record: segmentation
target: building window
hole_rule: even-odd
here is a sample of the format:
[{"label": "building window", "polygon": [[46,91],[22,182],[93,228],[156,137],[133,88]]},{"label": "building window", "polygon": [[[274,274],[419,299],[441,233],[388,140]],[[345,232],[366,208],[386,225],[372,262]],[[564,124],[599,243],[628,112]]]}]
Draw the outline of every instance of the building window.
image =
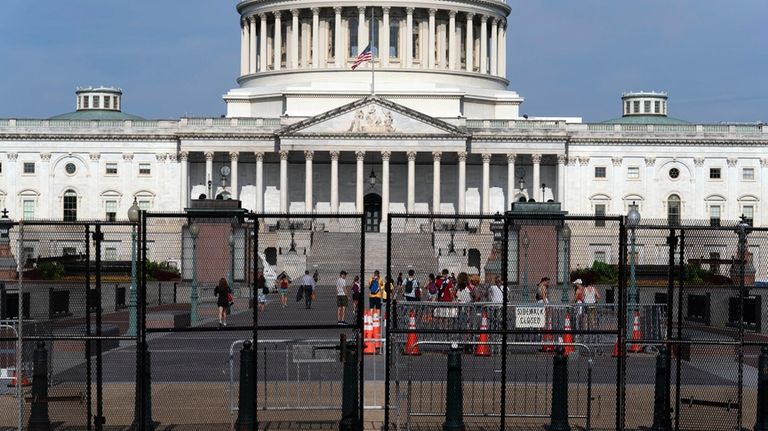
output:
[{"label": "building window", "polygon": [[754,181],[755,179],[755,173],[754,168],[743,168],[742,171],[742,180],[745,181]]},{"label": "building window", "polygon": [[26,199],[22,201],[23,211],[23,220],[30,220],[35,218],[35,200],[30,199]]},{"label": "building window", "polygon": [[106,247],[104,251],[104,260],[107,261],[117,261],[117,249],[114,247]]},{"label": "building window", "polygon": [[118,101],[118,96],[113,96],[113,109],[118,110],[119,110]]},{"label": "building window", "polygon": [[149,163],[140,163],[139,166],[139,174],[142,175],[150,175],[151,173],[151,168]]},{"label": "building window", "polygon": [[746,205],[742,206],[742,214],[744,217],[746,222],[751,226],[753,225],[754,215],[754,206],[752,205]]},{"label": "building window", "polygon": [[34,174],[35,172],[35,163],[33,162],[25,162],[23,165],[23,173],[26,174]]},{"label": "building window", "polygon": [[651,111],[651,101],[644,101],[644,112],[646,113],[650,113]]},{"label": "building window", "polygon": [[62,250],[62,255],[65,256],[73,256],[77,255],[77,251],[76,247],[63,247]]},{"label": "building window", "polygon": [[[413,27],[412,44],[412,51],[413,59],[418,60],[420,59],[420,26],[414,23]],[[466,50],[463,51],[466,52]]]},{"label": "building window", "polygon": [[640,177],[640,168],[638,167],[628,167],[627,174],[627,178],[630,180],[638,180]]},{"label": "building window", "polygon": [[355,17],[348,20],[349,47],[349,51],[348,56],[354,58],[359,54],[358,43],[358,28],[358,21]]},{"label": "building window", "polygon": [[[594,207],[594,213],[595,217],[604,217],[606,214],[607,205],[603,203],[599,203],[601,204],[595,204]],[[604,227],[605,225],[605,220],[595,220],[595,226],[598,227]]]},{"label": "building window", "polygon": [[106,109],[110,109],[110,105],[111,97],[109,96],[103,96],[104,108]]},{"label": "building window", "polygon": [[596,262],[607,263],[607,259],[606,252],[604,251],[595,251],[594,254],[594,260],[592,261]]},{"label": "building window", "polygon": [[655,101],[654,104],[654,113],[659,114],[660,112],[660,103],[659,101]]},{"label": "building window", "polygon": [[63,202],[63,221],[77,221],[77,193],[70,189],[64,193]]},{"label": "building window", "polygon": [[65,171],[68,175],[72,175],[76,173],[77,169],[76,165],[73,163],[67,163],[65,166]]},{"label": "building window", "polygon": [[630,106],[630,101],[626,101],[625,104],[625,114],[629,114],[630,112],[631,104]]},{"label": "building window", "polygon": [[681,200],[679,196],[674,194],[669,196],[667,206],[667,214],[668,224],[673,225],[679,225],[681,217]]},{"label": "building window", "polygon": [[709,178],[712,179],[721,179],[721,169],[719,168],[710,168],[709,171]]},{"label": "building window", "polygon": [[118,164],[113,162],[109,162],[111,163],[106,163],[106,175],[117,175],[118,173]]},{"label": "building window", "polygon": [[634,109],[634,113],[640,113],[640,102],[638,101],[634,101],[633,104]]},{"label": "building window", "polygon": [[390,24],[390,39],[389,54],[391,58],[399,58],[399,45],[400,26],[398,20],[393,20]]},{"label": "building window", "polygon": [[718,205],[711,205],[709,208],[709,212],[710,226],[720,226],[721,214],[721,207]]},{"label": "building window", "polygon": [[93,96],[93,108],[98,109],[96,108],[100,108],[100,100],[99,96]]},{"label": "building window", "polygon": [[671,168],[668,173],[668,174],[671,179],[675,179],[679,178],[680,172],[678,168]]},{"label": "building window", "polygon": [[143,211],[149,211],[151,208],[151,201],[147,199],[140,199],[137,201],[139,209]]},{"label": "building window", "polygon": [[83,96],[82,101],[83,99],[83,108],[85,109],[89,108],[89,97],[87,96]]},{"label": "building window", "polygon": [[106,220],[112,222],[116,221],[116,216],[117,212],[118,204],[116,200],[109,200],[107,201],[106,202]]},{"label": "building window", "polygon": [[594,170],[594,177],[603,179],[606,178],[606,168],[604,167],[595,167]]}]

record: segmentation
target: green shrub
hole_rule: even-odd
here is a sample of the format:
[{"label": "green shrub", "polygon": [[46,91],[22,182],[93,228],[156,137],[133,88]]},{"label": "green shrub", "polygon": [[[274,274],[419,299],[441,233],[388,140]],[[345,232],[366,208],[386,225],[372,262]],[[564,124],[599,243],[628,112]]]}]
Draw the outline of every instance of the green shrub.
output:
[{"label": "green shrub", "polygon": [[40,275],[42,279],[51,280],[57,280],[61,278],[64,274],[64,266],[57,262],[42,262],[37,265],[37,270]]}]

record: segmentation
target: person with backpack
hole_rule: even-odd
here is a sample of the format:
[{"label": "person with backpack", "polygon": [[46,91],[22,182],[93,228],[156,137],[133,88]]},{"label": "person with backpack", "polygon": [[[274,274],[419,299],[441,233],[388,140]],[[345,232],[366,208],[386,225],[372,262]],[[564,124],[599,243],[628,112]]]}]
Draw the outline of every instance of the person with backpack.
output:
[{"label": "person with backpack", "polygon": [[379,270],[375,270],[373,275],[368,283],[369,293],[369,308],[381,310],[382,298],[382,294],[384,287],[384,281],[381,279]]},{"label": "person with backpack", "polygon": [[346,319],[345,315],[348,304],[348,294],[346,281],[347,273],[346,271],[341,271],[338,279],[336,284],[337,292],[337,322],[340,324],[346,324]]},{"label": "person with backpack", "polygon": [[430,273],[428,277],[429,281],[427,285],[427,301],[434,302],[437,298],[438,289],[437,288],[435,276],[434,274]]},{"label": "person with backpack", "polygon": [[413,269],[409,269],[407,277],[403,283],[403,289],[404,299],[407,301],[419,301],[420,297],[420,290],[418,282],[414,277],[415,273]]},{"label": "person with backpack", "polygon": [[436,280],[437,292],[437,302],[454,302],[454,285],[447,269],[442,269],[442,275]]}]

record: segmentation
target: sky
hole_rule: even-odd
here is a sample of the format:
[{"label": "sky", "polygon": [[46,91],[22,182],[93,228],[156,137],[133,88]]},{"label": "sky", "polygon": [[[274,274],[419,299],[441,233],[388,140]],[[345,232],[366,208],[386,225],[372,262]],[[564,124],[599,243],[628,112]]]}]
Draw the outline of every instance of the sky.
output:
[{"label": "sky", "polygon": [[[768,121],[768,23],[768,0],[507,0],[513,9],[508,19],[507,70],[510,87],[526,99],[520,112],[532,116],[578,116],[591,123],[621,115],[620,95],[626,91],[649,90],[669,92],[669,116],[700,123]],[[124,111],[148,118],[177,118],[183,116],[220,116],[227,110],[221,96],[238,84],[240,28],[234,0],[142,0],[120,1],[90,0],[4,0],[0,16],[0,118],[44,118],[74,110],[74,92],[77,86],[112,85],[124,88]]]}]

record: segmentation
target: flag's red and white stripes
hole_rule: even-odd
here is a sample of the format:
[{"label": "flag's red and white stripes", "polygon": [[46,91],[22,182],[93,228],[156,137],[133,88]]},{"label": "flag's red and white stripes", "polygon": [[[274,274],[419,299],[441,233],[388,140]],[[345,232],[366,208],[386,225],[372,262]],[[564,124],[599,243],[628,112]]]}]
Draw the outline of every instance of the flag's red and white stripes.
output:
[{"label": "flag's red and white stripes", "polygon": [[365,62],[372,61],[373,59],[372,53],[369,44],[357,57],[355,61],[351,67],[353,71],[360,65]]}]

